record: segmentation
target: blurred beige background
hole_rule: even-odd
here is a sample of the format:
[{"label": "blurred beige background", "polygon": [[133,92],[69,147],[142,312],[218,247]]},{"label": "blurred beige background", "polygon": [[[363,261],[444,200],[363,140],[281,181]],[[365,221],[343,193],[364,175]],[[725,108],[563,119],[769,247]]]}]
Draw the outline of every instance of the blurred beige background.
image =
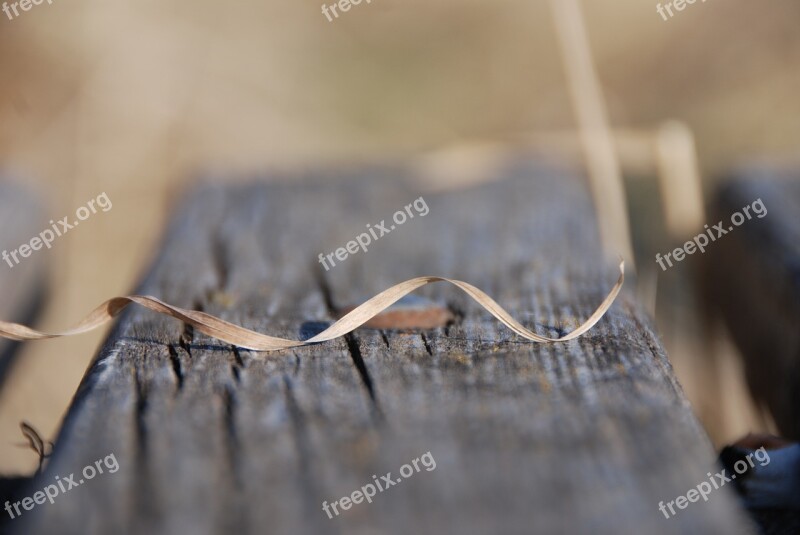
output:
[{"label": "blurred beige background", "polygon": [[[0,166],[25,178],[48,201],[49,218],[61,218],[106,191],[114,209],[94,216],[44,252],[56,287],[40,327],[63,328],[105,298],[130,291],[150,259],[173,200],[196,170],[253,171],[412,156],[422,150],[467,140],[502,140],[527,132],[565,129],[574,126],[547,3],[541,0],[378,0],[357,6],[331,23],[320,13],[321,1],[242,1],[231,3],[178,0],[58,0],[35,7],[11,22],[0,13]],[[702,167],[708,177],[746,157],[797,157],[800,137],[800,4],[795,0],[731,0],[694,4],[669,21],[662,21],[652,0],[584,0],[591,41],[615,126],[649,127],[666,118],[680,118],[695,130]],[[18,422],[25,418],[51,439],[104,333],[27,344],[0,398],[0,474],[34,470],[35,455],[12,444],[19,441]]]}]

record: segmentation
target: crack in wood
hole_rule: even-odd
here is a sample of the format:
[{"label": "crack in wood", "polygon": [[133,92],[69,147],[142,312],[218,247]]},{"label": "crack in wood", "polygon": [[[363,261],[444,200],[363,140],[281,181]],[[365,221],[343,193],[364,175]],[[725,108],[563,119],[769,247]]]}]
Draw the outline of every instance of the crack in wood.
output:
[{"label": "crack in wood", "polygon": [[246,368],[244,361],[241,355],[240,349],[236,346],[231,346],[234,358],[238,367],[242,369]]},{"label": "crack in wood", "polygon": [[245,365],[240,353],[239,349],[235,346],[231,346],[231,349],[233,357],[233,361],[230,366],[232,375],[237,385],[241,383],[241,372],[245,369]]},{"label": "crack in wood", "polygon": [[223,406],[223,416],[222,423],[224,431],[224,445],[226,456],[235,488],[241,488],[241,476],[239,466],[238,453],[240,450],[239,440],[235,420],[235,413],[238,402],[234,388],[230,385],[226,385],[220,394]]},{"label": "crack in wood", "polygon": [[[184,323],[184,327],[179,339],[179,345],[187,354],[191,361],[192,356],[192,351],[191,346],[195,339],[194,327],[187,323]],[[205,312],[203,303],[200,299],[196,299],[191,306],[192,309],[199,312]]]},{"label": "crack in wood", "polygon": [[136,442],[136,463],[138,467],[137,473],[144,473],[148,457],[148,431],[145,419],[149,404],[148,399],[148,390],[143,379],[140,375],[139,368],[134,364],[132,368],[132,372],[134,385],[135,402],[134,415],[134,423]]},{"label": "crack in wood", "polygon": [[289,375],[283,374],[283,389],[287,413],[290,424],[291,434],[294,440],[294,450],[296,458],[298,482],[302,495],[298,497],[302,502],[302,507],[305,512],[309,533],[339,533],[335,528],[332,532],[324,515],[319,514],[320,506],[325,496],[321,490],[318,455],[310,434],[310,428],[314,425],[309,422],[298,401],[296,394],[295,382]]},{"label": "crack in wood", "polygon": [[150,408],[149,395],[149,389],[146,384],[146,380],[138,366],[134,365],[132,371],[134,383],[135,401],[134,424],[136,443],[134,458],[133,483],[136,490],[134,494],[134,501],[132,508],[137,511],[153,510],[154,506],[153,499],[154,495],[152,485],[152,480],[149,476],[149,433],[146,421],[146,415]]},{"label": "crack in wood", "polygon": [[294,386],[292,378],[285,374],[283,374],[284,393],[286,408],[291,424],[292,433],[295,443],[295,450],[297,453],[301,485],[305,489],[304,496],[314,496],[318,495],[310,469],[312,460],[310,439],[308,433],[305,416],[294,394]]},{"label": "crack in wood", "polygon": [[432,358],[433,354],[432,349],[426,336],[422,331],[420,335],[427,352]]},{"label": "crack in wood", "polygon": [[295,366],[293,372],[293,377],[297,377],[300,371],[302,358],[301,360],[300,356],[296,353],[292,353],[293,356],[295,360]]},{"label": "crack in wood", "polygon": [[230,369],[231,369],[231,373],[233,377],[236,384],[240,384],[241,382],[240,371],[240,367],[239,366],[235,364],[231,364]]},{"label": "crack in wood", "polygon": [[182,369],[182,365],[176,348],[174,344],[169,344],[168,347],[169,357],[172,365],[172,369],[174,373],[176,379],[177,387],[178,392],[182,390],[184,385],[184,374]]},{"label": "crack in wood", "polygon": [[462,324],[463,320],[466,316],[466,312],[457,304],[452,302],[448,302],[446,307],[451,314],[452,318],[447,324],[444,328],[448,328],[455,324]]},{"label": "crack in wood", "polygon": [[[362,382],[368,393],[373,408],[379,417],[383,416],[381,411],[373,381],[365,364],[359,348],[358,340],[352,332],[344,336],[351,358],[358,372]],[[332,292],[319,266],[315,266],[312,270],[321,293],[329,315],[334,318],[336,314],[336,308],[333,302]]]},{"label": "crack in wood", "polygon": [[362,356],[357,338],[352,333],[348,333],[345,337],[352,360],[357,369],[374,407],[379,414],[381,413],[379,403],[373,382]]}]

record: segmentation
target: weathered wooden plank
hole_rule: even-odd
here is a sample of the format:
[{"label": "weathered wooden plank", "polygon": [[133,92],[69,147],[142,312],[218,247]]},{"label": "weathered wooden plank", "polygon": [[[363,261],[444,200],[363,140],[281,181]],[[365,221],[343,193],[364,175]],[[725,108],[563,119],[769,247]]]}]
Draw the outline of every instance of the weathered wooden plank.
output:
[{"label": "weathered wooden plank", "polygon": [[[32,193],[16,184],[3,181],[0,185],[0,253],[6,253],[6,257],[0,260],[0,317],[7,318],[11,321],[31,323],[40,309],[45,294],[44,267],[42,253],[31,252],[31,256],[24,258],[17,253],[16,259],[10,255],[12,251],[16,252],[20,245],[29,244],[31,239],[36,237],[47,224],[43,219],[41,207]],[[12,364],[17,344],[4,340],[0,340],[0,387],[1,389]]]},{"label": "weathered wooden plank", "polygon": [[768,213],[762,218],[754,217],[720,239],[709,252],[711,256],[707,276],[711,300],[721,312],[737,345],[742,351],[748,384],[757,401],[768,407],[782,433],[788,438],[800,440],[800,297],[800,173],[763,168],[744,171],[731,178],[717,194],[711,212],[713,221],[730,221],[732,214],[760,199]]},{"label": "weathered wooden plank", "polygon": [[[616,533],[747,532],[747,526],[725,488],[667,521],[658,509],[658,502],[671,500],[705,480],[715,457],[679,386],[649,322],[626,294],[589,336],[569,343],[539,346],[518,340],[448,286],[439,285],[421,292],[451,309],[457,319],[445,328],[414,332],[360,330],[342,340],[260,357],[193,333],[178,322],[138,310],[128,312],[113,331],[86,378],[62,429],[47,477],[76,471],[113,452],[121,468],[70,491],[19,523],[29,532],[113,533],[525,533],[542,531]],[[258,330],[288,337],[307,337],[324,327],[342,310],[403,279],[425,274],[441,274],[472,282],[493,295],[517,317],[550,335],[572,328],[596,306],[615,280],[614,270],[603,264],[585,184],[573,174],[537,166],[521,157],[496,171],[508,180],[445,194],[423,194],[427,215],[420,214],[327,271],[316,260],[375,225],[421,196],[409,186],[404,169],[368,170],[287,183],[204,186],[192,194],[174,220],[159,257],[140,289],[181,306],[195,307]],[[400,467],[430,451],[437,468],[421,472],[330,520],[321,508],[390,472],[396,480]]]}]

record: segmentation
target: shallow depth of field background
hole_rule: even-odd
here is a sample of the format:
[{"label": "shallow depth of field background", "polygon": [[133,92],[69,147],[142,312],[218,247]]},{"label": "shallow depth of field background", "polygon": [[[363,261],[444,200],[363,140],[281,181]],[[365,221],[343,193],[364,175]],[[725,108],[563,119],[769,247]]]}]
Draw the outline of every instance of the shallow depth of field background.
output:
[{"label": "shallow depth of field background", "polygon": [[[376,0],[356,6],[330,24],[320,12],[321,1],[241,1],[228,4],[203,0],[117,0],[55,0],[35,7],[12,22],[0,15],[0,165],[31,184],[48,203],[41,229],[106,191],[114,209],[96,215],[45,251],[55,289],[39,327],[56,329],[68,326],[105,298],[129,292],[151,258],[173,201],[194,173],[207,170],[241,172],[413,157],[421,151],[469,140],[502,140],[525,133],[574,127],[548,5],[543,0]],[[749,158],[791,159],[800,156],[800,4],[795,0],[698,2],[665,23],[655,11],[656,0],[583,0],[590,36],[615,127],[650,127],[667,118],[683,119],[694,130],[708,188],[721,171]],[[0,396],[0,474],[33,471],[36,457],[20,447],[19,420],[28,420],[53,439],[72,395],[104,334],[99,332],[77,338],[27,344]],[[744,420],[731,434],[748,431]]]}]

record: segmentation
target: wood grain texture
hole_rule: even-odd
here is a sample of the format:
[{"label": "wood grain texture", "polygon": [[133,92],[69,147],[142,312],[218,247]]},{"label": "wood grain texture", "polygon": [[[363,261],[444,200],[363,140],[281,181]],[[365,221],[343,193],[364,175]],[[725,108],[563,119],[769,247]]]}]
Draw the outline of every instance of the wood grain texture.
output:
[{"label": "wood grain texture", "polygon": [[782,434],[791,439],[800,440],[800,172],[762,168],[742,171],[718,192],[712,210],[712,220],[730,221],[731,215],[760,198],[767,210],[767,215],[760,219],[756,217],[736,228],[713,245],[707,276],[711,301],[720,310],[731,333],[744,358],[747,381],[756,400],[769,408]]},{"label": "wood grain texture", "polygon": [[[5,260],[0,259],[0,317],[8,321],[31,323],[40,309],[45,293],[44,266],[41,255],[33,251],[27,259],[17,255],[20,263],[16,264],[12,257],[10,266]],[[37,236],[48,224],[44,218],[41,206],[33,193],[15,183],[0,181],[0,252],[17,250],[21,244],[29,244],[31,239]],[[13,362],[15,350],[19,345],[6,340],[0,340],[0,389]]]},{"label": "wood grain texture", "polygon": [[[425,331],[362,330],[330,343],[262,356],[226,346],[185,329],[179,322],[134,309],[125,314],[108,338],[74,400],[43,483],[114,453],[120,469],[82,484],[18,523],[26,533],[387,533],[613,533],[748,532],[748,526],[725,488],[667,521],[657,505],[687,492],[713,471],[714,454],[682,392],[650,323],[626,293],[589,335],[567,344],[537,345],[519,340],[451,287],[436,284],[420,293],[447,306],[457,319],[447,327]],[[430,213],[410,220],[327,272],[317,263],[317,254],[333,252],[357,235],[419,198],[402,167],[362,170],[308,177],[303,184],[253,182],[236,186],[205,185],[195,189],[175,216],[153,267],[139,289],[180,306],[198,308],[254,329],[280,336],[307,338],[331,323],[339,309],[365,299],[393,283],[419,275],[447,275],[479,286],[525,323],[548,335],[562,334],[590,314],[616,280],[614,263],[603,264],[585,183],[572,174],[536,165],[520,156],[495,171],[506,180],[446,194],[423,194]],[[331,520],[322,510],[322,500],[333,502],[390,471],[397,479],[400,467],[430,451],[437,469],[424,470]]]}]

